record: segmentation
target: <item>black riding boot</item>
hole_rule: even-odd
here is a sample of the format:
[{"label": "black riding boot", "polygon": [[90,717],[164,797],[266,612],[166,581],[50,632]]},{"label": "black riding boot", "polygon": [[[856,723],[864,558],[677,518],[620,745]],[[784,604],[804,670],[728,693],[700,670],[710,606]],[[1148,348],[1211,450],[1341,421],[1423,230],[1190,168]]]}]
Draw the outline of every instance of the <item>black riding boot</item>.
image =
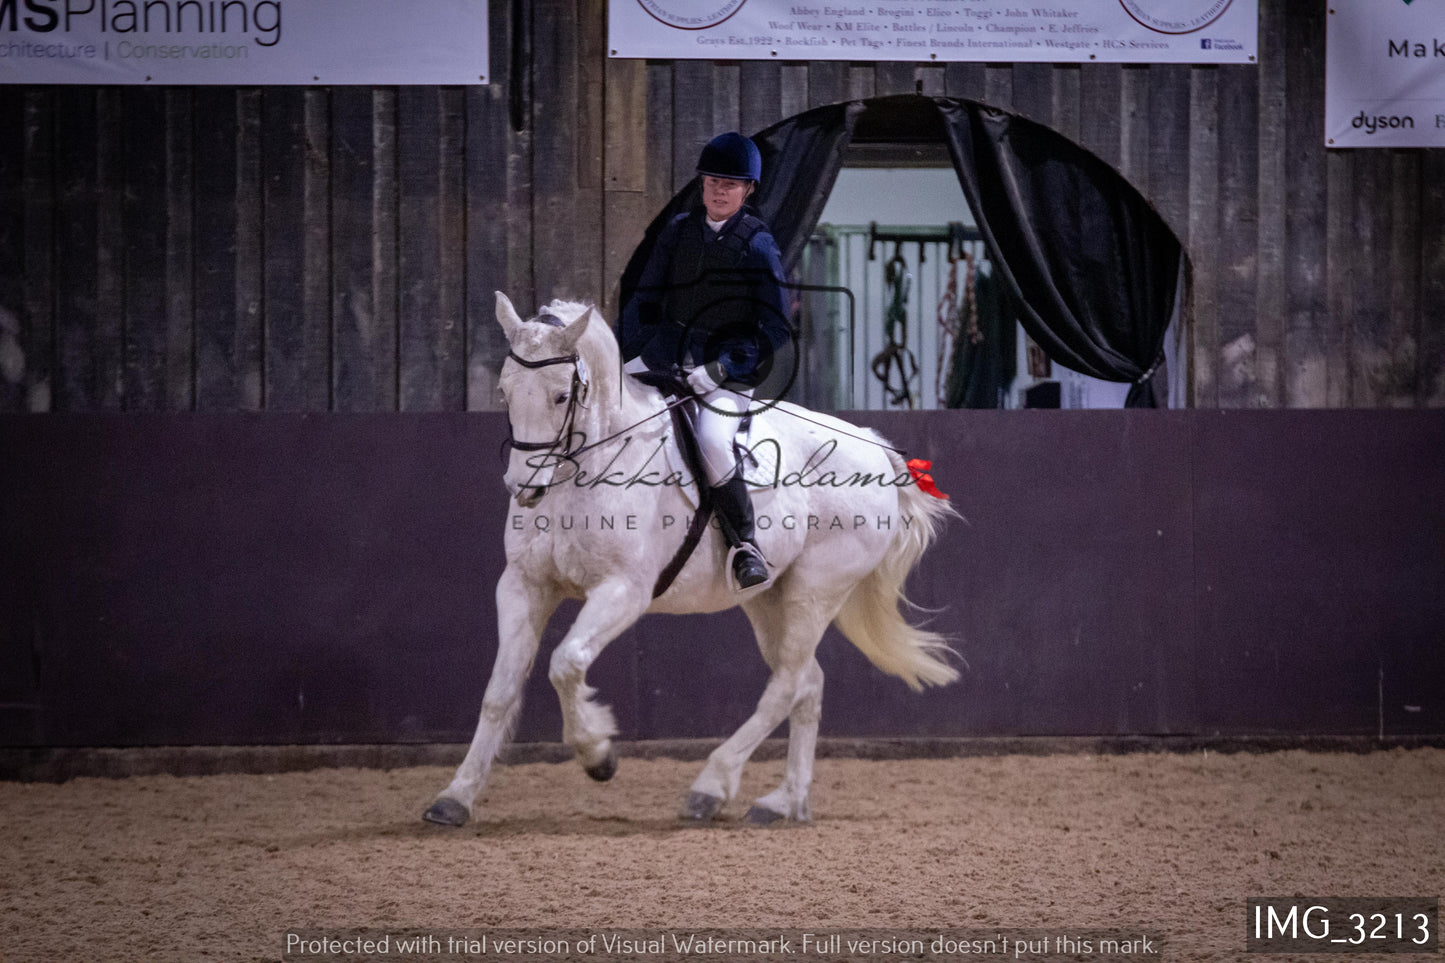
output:
[{"label": "black riding boot", "polygon": [[733,574],[740,588],[744,589],[766,582],[769,577],[765,563],[754,541],[754,517],[746,482],[735,474],[730,480],[711,489],[713,504],[724,535],[730,547],[741,547],[733,556]]}]

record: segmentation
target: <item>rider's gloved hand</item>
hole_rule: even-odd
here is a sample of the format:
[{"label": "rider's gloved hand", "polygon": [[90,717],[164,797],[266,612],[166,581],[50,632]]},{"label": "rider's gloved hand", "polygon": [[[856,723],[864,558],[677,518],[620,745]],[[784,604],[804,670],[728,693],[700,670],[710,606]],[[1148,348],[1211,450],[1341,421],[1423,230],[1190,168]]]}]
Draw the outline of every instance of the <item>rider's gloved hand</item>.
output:
[{"label": "rider's gloved hand", "polygon": [[709,372],[706,365],[698,365],[687,377],[688,384],[696,395],[704,396],[717,389],[720,385]]}]

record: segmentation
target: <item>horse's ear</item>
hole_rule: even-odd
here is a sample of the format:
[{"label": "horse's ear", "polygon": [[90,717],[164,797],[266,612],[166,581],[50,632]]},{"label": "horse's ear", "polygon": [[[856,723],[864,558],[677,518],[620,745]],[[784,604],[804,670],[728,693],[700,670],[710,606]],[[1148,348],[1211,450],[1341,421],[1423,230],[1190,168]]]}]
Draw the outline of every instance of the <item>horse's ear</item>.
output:
[{"label": "horse's ear", "polygon": [[495,295],[496,299],[496,318],[503,329],[505,336],[510,344],[523,322],[509,299],[502,291],[496,291]]},{"label": "horse's ear", "polygon": [[595,307],[588,306],[587,310],[564,330],[561,341],[561,350],[570,352],[574,349],[591,320],[596,313]]}]

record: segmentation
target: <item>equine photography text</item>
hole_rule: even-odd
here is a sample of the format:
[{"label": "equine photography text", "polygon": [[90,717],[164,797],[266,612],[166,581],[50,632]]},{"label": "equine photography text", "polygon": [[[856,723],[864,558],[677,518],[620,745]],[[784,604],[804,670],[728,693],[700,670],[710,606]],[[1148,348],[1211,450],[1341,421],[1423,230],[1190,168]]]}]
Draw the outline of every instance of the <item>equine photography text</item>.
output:
[{"label": "equine photography text", "polygon": [[[636,514],[557,514],[533,513],[529,515],[515,514],[510,515],[510,528],[515,531],[534,530],[540,532],[667,530],[687,521],[669,513],[652,518],[650,525],[644,525]],[[909,531],[914,521],[911,515],[888,516],[842,515],[822,516],[813,514],[803,515],[788,514],[775,517],[768,514],[759,514],[754,522],[759,530],[766,531],[776,526],[787,531],[844,531],[871,528],[881,531]],[[720,527],[716,518],[709,523],[714,528]]]}]

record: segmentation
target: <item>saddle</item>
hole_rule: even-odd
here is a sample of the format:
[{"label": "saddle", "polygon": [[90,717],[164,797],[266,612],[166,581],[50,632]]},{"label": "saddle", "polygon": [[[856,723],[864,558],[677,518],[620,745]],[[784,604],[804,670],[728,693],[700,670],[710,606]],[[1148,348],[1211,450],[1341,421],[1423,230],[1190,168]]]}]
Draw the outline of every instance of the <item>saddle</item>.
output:
[{"label": "saddle", "polygon": [[[693,396],[684,371],[679,366],[666,370],[647,370],[630,375],[638,382],[658,390],[668,399],[683,398],[689,400],[672,408],[670,412],[680,453],[686,470],[694,480],[706,478],[696,437],[697,401]],[[701,493],[706,488],[706,484],[698,483],[696,488]],[[699,503],[704,499],[700,494]]]},{"label": "saddle", "polygon": [[[656,598],[665,592],[680,572],[700,542],[713,511],[711,488],[706,483],[706,473],[697,439],[696,425],[699,403],[693,394],[682,369],[678,367],[667,370],[638,372],[631,375],[635,380],[658,390],[668,399],[688,399],[670,409],[676,442],[676,453],[684,463],[680,466],[693,481],[693,485],[679,488],[683,495],[695,504],[696,510],[681,546],[659,575],[651,596]],[[776,468],[776,458],[765,465],[752,448],[735,440],[734,451],[742,467],[743,478],[748,478],[749,472],[773,472]],[[750,438],[753,419],[750,413],[742,419],[737,434],[742,439]],[[673,458],[673,450],[669,448],[664,453],[670,463]]]}]

